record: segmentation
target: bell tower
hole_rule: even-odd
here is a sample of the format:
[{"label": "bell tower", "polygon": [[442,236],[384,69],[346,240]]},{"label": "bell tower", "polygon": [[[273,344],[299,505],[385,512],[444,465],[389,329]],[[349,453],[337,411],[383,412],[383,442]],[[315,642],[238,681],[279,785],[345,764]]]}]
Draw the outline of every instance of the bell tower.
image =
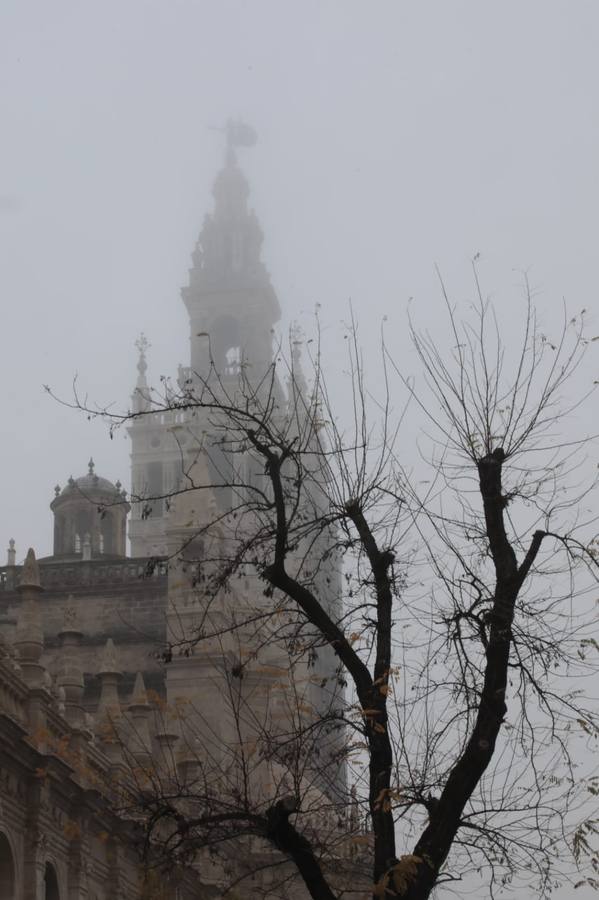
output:
[{"label": "bell tower", "polygon": [[[261,379],[272,362],[272,331],[280,316],[280,307],[261,255],[263,234],[255,213],[248,205],[249,185],[237,162],[237,149],[255,144],[256,133],[245,123],[229,121],[224,130],[226,141],[225,162],[213,185],[214,207],[206,216],[193,253],[188,282],[181,292],[190,320],[190,365],[179,369],[179,385],[207,378],[212,373],[224,383],[238,380],[242,365],[247,378]],[[132,398],[133,419],[129,431],[132,442],[132,513],[129,532],[132,556],[151,556],[167,554],[167,531],[171,496],[180,483],[181,476],[204,443],[202,419],[182,410],[158,411],[153,401],[164,402],[164,397],[153,397],[146,375],[148,343],[142,334],[137,344],[139,352],[137,382]],[[215,481],[221,481],[226,461],[216,446],[208,453],[208,464]],[[227,492],[222,488],[215,493],[221,508],[227,505]]]},{"label": "bell tower", "polygon": [[248,205],[249,188],[246,178],[237,163],[236,148],[255,144],[256,133],[244,123],[229,121],[225,129],[227,142],[225,164],[215,181],[213,189],[214,209],[206,217],[193,253],[188,285],[181,291],[190,319],[191,371],[205,377],[211,366],[223,380],[237,376],[242,362],[262,376],[272,361],[272,329],[280,317],[280,307],[261,256],[263,234],[255,213]]}]

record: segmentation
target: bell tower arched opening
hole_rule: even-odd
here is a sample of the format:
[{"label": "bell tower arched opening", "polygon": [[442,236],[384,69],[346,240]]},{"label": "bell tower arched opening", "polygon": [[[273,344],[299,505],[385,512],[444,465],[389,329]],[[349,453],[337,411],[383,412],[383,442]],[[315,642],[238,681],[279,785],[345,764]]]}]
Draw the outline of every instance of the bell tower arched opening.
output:
[{"label": "bell tower arched opening", "polygon": [[232,316],[218,316],[213,323],[210,330],[210,348],[213,362],[217,373],[222,377],[232,374],[237,376],[241,363],[242,348],[241,343],[241,331],[239,321]]}]

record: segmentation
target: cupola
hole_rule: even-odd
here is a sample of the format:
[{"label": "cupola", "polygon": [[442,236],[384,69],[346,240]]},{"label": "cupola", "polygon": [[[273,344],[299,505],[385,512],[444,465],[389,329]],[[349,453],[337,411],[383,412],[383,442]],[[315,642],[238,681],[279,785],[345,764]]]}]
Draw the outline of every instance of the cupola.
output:
[{"label": "cupola", "polygon": [[75,479],[71,476],[63,489],[56,485],[54,499],[50,505],[54,515],[54,556],[84,559],[95,559],[103,557],[122,557],[126,555],[126,521],[130,506],[119,481],[115,484],[96,474],[94,462],[90,458],[87,474]]}]

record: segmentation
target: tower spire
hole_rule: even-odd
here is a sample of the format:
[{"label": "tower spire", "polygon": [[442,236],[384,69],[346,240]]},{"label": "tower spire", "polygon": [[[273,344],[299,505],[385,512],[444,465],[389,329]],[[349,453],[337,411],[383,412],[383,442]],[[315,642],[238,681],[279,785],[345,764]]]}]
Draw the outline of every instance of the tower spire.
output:
[{"label": "tower spire", "polygon": [[289,389],[290,397],[297,393],[303,399],[307,398],[308,387],[302,364],[302,355],[303,335],[298,323],[293,323],[290,329],[291,359],[291,367]]},{"label": "tower spire", "polygon": [[[261,255],[263,236],[257,217],[249,205],[250,188],[236,158],[237,151],[256,142],[256,132],[245,123],[230,119],[220,131],[225,140],[225,163],[215,180],[213,189],[214,207],[206,216],[193,255],[188,284],[182,289],[182,296],[189,315],[191,355],[189,368],[181,371],[179,384],[192,393],[195,384],[204,379],[231,384],[243,377],[260,383],[273,361],[273,329],[280,316],[279,304]],[[168,505],[165,500],[178,486],[183,473],[188,472],[195,448],[204,444],[201,434],[207,424],[183,409],[153,415],[152,392],[146,380],[146,353],[148,345],[143,334],[136,345],[139,351],[138,378],[132,400],[133,420],[129,429],[132,440],[132,497],[134,501],[130,530],[132,555],[154,556],[166,554]],[[210,478],[221,481],[218,466],[227,462],[218,448],[213,448],[208,461]],[[215,498],[220,506],[228,494],[224,489]]]},{"label": "tower spire", "polygon": [[[206,216],[193,254],[188,285],[182,289],[182,296],[190,317],[192,371],[204,373],[209,362],[220,376],[238,375],[241,360],[248,362],[262,376],[272,361],[272,329],[280,316],[280,308],[262,257],[263,233],[255,213],[248,205],[250,191],[248,182],[236,159],[237,148],[255,145],[257,137],[253,128],[243,122],[230,119],[223,130],[226,138],[225,165],[216,177],[213,188],[214,208]],[[207,360],[206,335],[209,336],[210,359]]]},{"label": "tower spire", "polygon": [[139,337],[134,344],[138,351],[138,359],[137,366],[138,374],[135,388],[132,397],[133,411],[136,413],[147,411],[150,407],[150,402],[149,389],[146,375],[147,367],[146,352],[151,345],[142,331]]}]

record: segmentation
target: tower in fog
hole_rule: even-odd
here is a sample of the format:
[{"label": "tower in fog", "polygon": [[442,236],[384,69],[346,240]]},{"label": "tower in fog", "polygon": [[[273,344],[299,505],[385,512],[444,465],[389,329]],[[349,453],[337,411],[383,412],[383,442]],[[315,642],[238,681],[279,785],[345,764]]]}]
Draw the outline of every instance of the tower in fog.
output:
[{"label": "tower in fog", "polygon": [[[248,206],[249,185],[237,162],[236,147],[254,143],[255,135],[247,125],[230,122],[226,128],[227,142],[225,163],[213,185],[214,207],[206,216],[193,253],[188,283],[180,292],[189,315],[190,335],[190,363],[179,370],[179,386],[202,379],[218,378],[226,385],[238,379],[242,364],[247,377],[261,379],[271,363],[273,355],[272,334],[280,315],[279,303],[261,255],[263,234],[255,212]],[[129,532],[133,557],[163,555],[167,552],[166,532],[169,508],[168,498],[177,488],[189,457],[191,443],[197,445],[202,424],[185,413],[170,411],[142,415],[132,423],[130,430],[132,445],[132,495],[134,500]],[[146,413],[152,405],[146,375],[146,341],[142,338],[139,343],[138,377],[132,400],[133,412]],[[217,483],[219,466],[218,449],[212,448],[210,462]]]}]

